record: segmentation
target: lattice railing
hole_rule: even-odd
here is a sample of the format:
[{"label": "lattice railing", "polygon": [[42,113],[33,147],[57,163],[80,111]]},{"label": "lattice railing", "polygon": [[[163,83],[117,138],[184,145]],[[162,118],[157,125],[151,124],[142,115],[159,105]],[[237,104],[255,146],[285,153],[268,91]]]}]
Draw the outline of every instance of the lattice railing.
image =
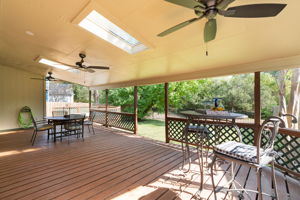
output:
[{"label": "lattice railing", "polygon": [[106,123],[106,116],[105,112],[96,111],[92,111],[90,112],[95,113],[95,116],[94,121],[97,123],[105,125]]},{"label": "lattice railing", "polygon": [[275,143],[274,150],[279,153],[279,155],[276,160],[277,164],[283,167],[292,171],[300,174],[300,135],[296,136],[279,133],[275,141]]},{"label": "lattice railing", "polygon": [[114,127],[126,130],[133,131],[134,131],[134,114],[129,113],[113,112],[109,112],[96,110],[92,110],[90,111],[96,113],[94,121],[97,123],[99,123],[110,127]]},{"label": "lattice railing", "polygon": [[109,114],[108,112],[108,126],[110,126],[120,128],[127,130],[134,131],[134,116],[133,114],[115,113],[110,112]]},{"label": "lattice railing", "polygon": [[[300,176],[300,132],[296,130],[281,129],[276,139],[274,149],[280,155],[276,158],[276,162],[277,166],[297,176]],[[205,140],[204,144],[210,147],[215,144],[220,143],[231,140],[238,140],[238,136],[232,125],[226,125],[218,126],[219,130],[221,133],[219,140],[216,139],[216,125],[210,124],[205,126],[210,132],[208,140]],[[181,142],[183,139],[183,132],[186,123],[186,119],[178,118],[168,118],[167,121],[168,129],[167,127],[168,132],[167,134],[168,140],[171,140]],[[241,124],[237,123],[243,138],[243,143],[254,145],[254,124]],[[188,139],[188,143],[194,145],[198,144],[198,137],[194,134],[190,132]]]},{"label": "lattice railing", "polygon": [[[215,144],[222,143],[228,141],[238,141],[239,139],[239,135],[238,137],[237,131],[234,126],[230,125],[215,124],[205,124],[206,128],[208,129],[210,133],[208,139],[205,139],[205,140],[204,144],[207,146],[211,146]],[[180,141],[182,141],[183,137],[183,131],[185,127],[186,121],[186,119],[176,118],[168,118],[168,136],[169,140]],[[248,126],[246,127],[240,127],[240,131],[242,135],[243,141],[245,143],[249,144],[253,144],[254,142],[254,134],[253,128],[252,128]],[[190,133],[188,139],[188,143],[190,144],[194,144],[194,145],[198,144],[198,140],[199,138],[195,135],[197,134]],[[221,133],[222,134],[217,134],[217,132]],[[203,127],[203,124],[199,124],[202,125]]]}]

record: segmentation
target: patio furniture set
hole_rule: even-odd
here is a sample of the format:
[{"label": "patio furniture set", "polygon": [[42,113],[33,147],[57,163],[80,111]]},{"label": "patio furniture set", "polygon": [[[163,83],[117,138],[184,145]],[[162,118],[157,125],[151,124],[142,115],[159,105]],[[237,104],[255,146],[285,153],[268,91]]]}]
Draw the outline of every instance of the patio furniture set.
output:
[{"label": "patio furniture set", "polygon": [[53,136],[53,140],[55,143],[58,137],[62,141],[63,136],[64,137],[68,137],[68,143],[69,141],[69,137],[73,135],[77,136],[77,138],[81,138],[80,137],[84,140],[84,126],[88,127],[89,132],[90,132],[92,128],[93,134],[95,134],[93,123],[95,115],[93,112],[86,120],[85,114],[68,114],[64,112],[59,113],[55,112],[52,117],[47,117],[43,120],[35,120],[32,114],[31,113],[31,118],[33,123],[34,129],[34,131],[32,135],[31,140],[33,146],[38,132],[45,131],[47,131],[48,139],[49,140],[51,135]]},{"label": "patio furniture set", "polygon": [[[245,144],[242,141],[242,135],[238,127],[235,123],[236,119],[247,118],[246,115],[236,113],[220,112],[222,114],[210,113],[206,114],[193,111],[185,111],[181,113],[186,116],[187,120],[183,131],[181,143],[183,154],[183,161],[182,170],[184,166],[187,160],[188,162],[188,170],[183,170],[186,174],[190,169],[191,163],[191,154],[189,145],[191,144],[191,140],[196,141],[196,146],[199,163],[200,173],[200,186],[198,194],[200,198],[204,185],[204,171],[205,171],[203,155],[203,149],[207,149],[206,158],[206,163],[209,150],[212,149],[212,153],[213,155],[211,163],[206,166],[207,170],[210,170],[211,177],[214,196],[215,199],[217,199],[216,193],[222,190],[228,192],[238,192],[238,199],[244,199],[246,194],[250,200],[249,192],[253,192],[258,194],[258,199],[263,200],[263,195],[278,199],[277,187],[276,182],[274,165],[275,159],[278,154],[273,150],[275,140],[279,130],[279,128],[285,128],[285,122],[279,117],[272,116],[266,119],[261,125],[258,136],[258,142],[256,146]],[[252,190],[246,189],[235,180],[235,168],[239,165],[245,165],[256,169],[257,186],[257,190]],[[216,188],[214,180],[214,170],[216,170],[216,164],[217,160],[231,163],[231,180],[224,186]],[[262,192],[261,179],[261,173],[263,168],[268,166],[270,166],[272,171],[272,181],[274,185],[274,189],[273,194],[267,194]],[[232,127],[232,131],[238,136],[235,141],[223,141],[223,143],[219,142],[222,134],[225,126],[228,127]],[[292,122],[297,124],[297,118],[288,114],[283,116],[292,117]],[[207,145],[213,137],[214,145]]]}]

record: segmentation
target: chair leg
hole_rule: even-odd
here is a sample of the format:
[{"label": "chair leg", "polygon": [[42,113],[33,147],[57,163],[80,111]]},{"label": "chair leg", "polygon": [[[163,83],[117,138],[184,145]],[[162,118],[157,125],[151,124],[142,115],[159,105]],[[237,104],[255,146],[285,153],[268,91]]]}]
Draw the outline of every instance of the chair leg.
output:
[{"label": "chair leg", "polygon": [[32,134],[32,136],[30,142],[32,142],[35,134],[35,129]]},{"label": "chair leg", "polygon": [[47,140],[49,140],[50,136],[50,129],[48,129],[47,132]]},{"label": "chair leg", "polygon": [[199,163],[200,175],[200,192],[203,188],[203,181],[204,177],[203,166],[203,152],[202,147],[203,147],[201,144],[200,151],[198,146],[197,151]]},{"label": "chair leg", "polygon": [[187,159],[188,161],[188,170],[185,172],[189,172],[191,167],[191,162],[190,149],[188,144],[186,142]]},{"label": "chair leg", "polygon": [[216,191],[216,189],[214,181],[214,174],[213,170],[216,159],[216,156],[214,156],[211,163],[211,176],[213,191],[214,195],[214,199],[217,200]]},{"label": "chair leg", "polygon": [[277,186],[276,179],[275,171],[274,166],[274,159],[271,164],[272,165],[271,170],[272,168],[272,180],[274,185],[275,199],[277,200],[278,198]]},{"label": "chair leg", "polygon": [[185,151],[183,142],[181,142],[182,156],[183,159],[181,169],[182,171],[184,169],[186,154],[185,156]]},{"label": "chair leg", "polygon": [[90,134],[90,125],[87,125],[89,132]]},{"label": "chair leg", "polygon": [[35,131],[33,136],[32,145],[33,146],[37,135],[37,131]]},{"label": "chair leg", "polygon": [[95,135],[95,131],[93,125],[91,125],[94,136]]},{"label": "chair leg", "polygon": [[261,180],[261,173],[262,169],[260,168],[258,168],[256,172],[257,174],[257,181],[258,195],[258,200],[263,200],[262,195]]}]

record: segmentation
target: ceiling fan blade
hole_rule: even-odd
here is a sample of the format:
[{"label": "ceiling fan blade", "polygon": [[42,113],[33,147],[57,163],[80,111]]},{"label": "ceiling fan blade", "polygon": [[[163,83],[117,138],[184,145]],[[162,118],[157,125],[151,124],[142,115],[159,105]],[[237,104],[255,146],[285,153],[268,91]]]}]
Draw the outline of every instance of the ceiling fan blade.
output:
[{"label": "ceiling fan blade", "polygon": [[223,0],[219,2],[216,7],[218,10],[223,10],[227,8],[229,4],[230,4],[236,0]]},{"label": "ceiling fan blade", "polygon": [[174,32],[186,26],[199,20],[203,18],[203,16],[202,16],[198,18],[194,18],[187,21],[181,23],[175,26],[168,29],[157,35],[157,36],[162,37]]},{"label": "ceiling fan blade", "polygon": [[206,5],[201,2],[199,2],[195,0],[165,0],[165,1],[178,5],[188,8],[193,9],[198,6],[203,7],[201,8],[206,8]]},{"label": "ceiling fan blade", "polygon": [[95,71],[95,70],[88,68],[82,68],[84,72],[85,71],[90,73],[94,73]]},{"label": "ceiling fan blade", "polygon": [[216,19],[210,19],[206,22],[204,30],[204,40],[206,44],[208,42],[215,39],[217,30],[217,26]]},{"label": "ceiling fan blade", "polygon": [[251,4],[249,5],[245,5],[241,6],[231,7],[223,13],[221,14],[226,17],[246,18],[254,18],[269,17],[273,17],[277,15],[285,8],[287,4]]},{"label": "ceiling fan blade", "polygon": [[111,68],[104,66],[89,66],[86,68],[93,69],[101,69],[108,70]]}]

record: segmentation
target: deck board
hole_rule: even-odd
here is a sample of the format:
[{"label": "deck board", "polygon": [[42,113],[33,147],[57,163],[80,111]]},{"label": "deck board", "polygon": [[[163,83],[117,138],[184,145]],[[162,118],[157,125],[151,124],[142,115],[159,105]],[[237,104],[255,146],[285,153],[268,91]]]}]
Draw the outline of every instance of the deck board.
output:
[{"label": "deck board", "polygon": [[[190,172],[184,174],[180,169],[182,160],[181,147],[176,144],[168,144],[128,134],[118,130],[97,126],[95,130],[97,135],[87,134],[85,140],[71,138],[69,142],[65,138],[62,142],[58,141],[55,145],[52,141],[47,141],[46,134],[39,134],[35,146],[30,145],[31,130],[0,133],[0,199],[10,200],[17,199],[54,199],[58,200],[73,199],[113,199],[117,200],[132,199],[139,199],[146,200],[151,199],[164,200],[197,199],[200,177],[195,150],[193,154],[193,160]],[[285,199],[290,195],[292,200],[300,196],[299,182],[277,171],[277,180],[280,199]],[[256,179],[255,170],[242,166],[237,169],[236,179],[242,185],[252,189],[256,189]],[[230,178],[229,173],[225,173],[230,165],[226,162],[221,165],[217,164],[217,171],[214,176],[216,185],[225,185]],[[209,171],[205,168],[204,188],[200,195],[202,199],[213,199],[211,180]],[[264,190],[268,192],[272,191],[270,171],[263,171],[264,176],[263,181]],[[225,192],[218,194],[218,199],[230,199],[230,195]],[[256,195],[250,193],[251,199],[255,199]],[[233,192],[233,199],[238,199]]]}]

